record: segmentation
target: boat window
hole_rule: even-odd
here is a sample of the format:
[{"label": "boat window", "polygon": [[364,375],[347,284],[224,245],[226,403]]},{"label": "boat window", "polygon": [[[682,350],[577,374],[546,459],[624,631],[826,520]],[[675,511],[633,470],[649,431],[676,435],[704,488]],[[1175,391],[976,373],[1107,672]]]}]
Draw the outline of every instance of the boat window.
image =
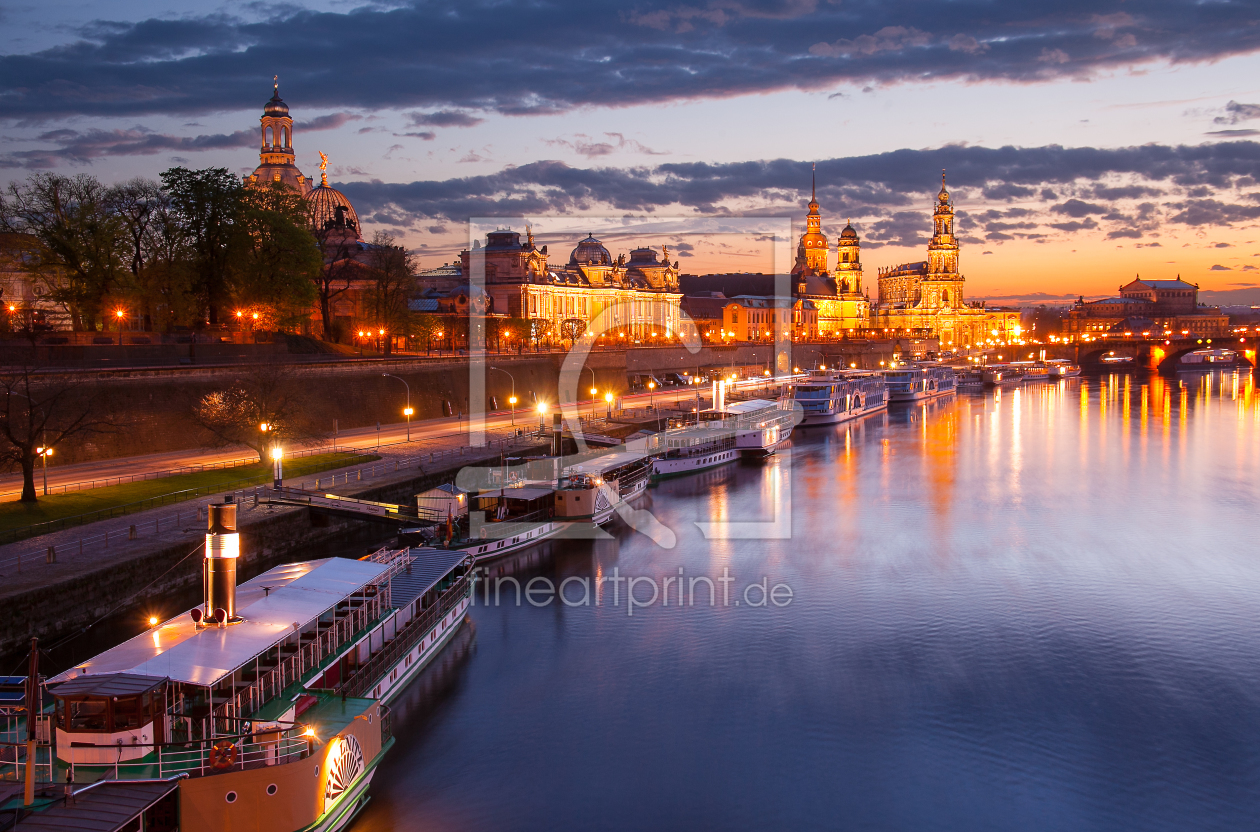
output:
[{"label": "boat window", "polygon": [[72,700],[66,703],[68,707],[68,723],[65,730],[72,732],[80,731],[108,731],[107,701],[103,699],[84,699],[82,700]]}]

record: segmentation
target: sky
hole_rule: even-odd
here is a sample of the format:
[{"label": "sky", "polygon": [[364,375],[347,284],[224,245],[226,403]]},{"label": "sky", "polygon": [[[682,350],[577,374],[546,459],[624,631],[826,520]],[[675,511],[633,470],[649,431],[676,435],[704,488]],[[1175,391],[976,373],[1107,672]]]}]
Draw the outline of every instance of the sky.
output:
[{"label": "sky", "polygon": [[[578,227],[586,216],[603,236],[618,217],[677,219],[786,216],[802,224],[814,164],[825,231],[833,241],[850,218],[861,236],[864,266],[873,295],[876,268],[925,258],[932,200],[945,168],[958,212],[962,267],[970,297],[1054,302],[1106,295],[1134,277],[1183,278],[1220,293],[1260,287],[1260,3],[1225,0],[1036,3],[1028,0],[697,0],[687,3],[520,0],[448,0],[404,2],[250,2],[20,0],[0,6],[0,182],[9,184],[41,171],[92,174],[108,182],[156,176],[169,166],[224,167],[245,175],[257,165],[258,121],[276,75],[292,115],[298,166],[317,178],[319,150],[330,156],[329,180],[353,201],[366,234],[387,230],[416,251],[422,266],[441,266],[469,244],[469,218],[503,218],[503,224]],[[639,243],[669,244],[683,272],[770,271],[769,246],[751,237],[663,232],[650,240],[622,235],[610,241],[615,254]],[[552,259],[564,259],[576,238],[548,237]]]}]

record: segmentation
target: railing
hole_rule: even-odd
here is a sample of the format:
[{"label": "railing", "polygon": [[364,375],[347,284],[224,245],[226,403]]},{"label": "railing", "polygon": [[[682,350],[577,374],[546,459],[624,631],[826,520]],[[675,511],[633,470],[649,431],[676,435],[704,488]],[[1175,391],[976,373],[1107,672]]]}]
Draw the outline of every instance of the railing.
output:
[{"label": "railing", "polygon": [[[340,482],[347,485],[351,482],[393,473],[413,465],[439,464],[486,449],[470,449],[468,445],[409,455],[387,460],[353,470],[314,477],[315,488],[334,487]],[[150,532],[155,535],[163,529],[177,529],[190,518],[190,514],[177,513],[134,524],[134,528],[121,528],[79,538],[68,545],[63,544],[57,548],[55,558],[64,558],[67,552],[83,555],[86,546],[102,544],[107,548],[114,543],[137,539]],[[49,558],[48,546],[16,553],[0,558],[0,571],[14,566],[18,571],[57,561]],[[529,432],[521,436],[509,435],[497,439],[499,450],[503,451],[518,445],[535,443],[538,439],[537,432]],[[248,490],[226,490],[232,484],[223,484],[217,487],[205,490],[207,494],[235,494],[239,503],[242,496],[249,496],[252,492]],[[0,534],[0,545],[55,531],[50,529],[35,533],[13,537],[6,542]],[[12,530],[11,535],[24,529]],[[198,507],[196,516],[202,517]]]},{"label": "railing", "polygon": [[388,594],[382,591],[366,599],[364,604],[346,616],[335,621],[334,625],[306,644],[263,676],[216,708],[212,714],[217,721],[243,718],[273,699],[289,686],[301,680],[308,671],[319,666],[328,655],[346,646],[354,635],[376,621],[388,605]]},{"label": "railing", "polygon": [[[291,724],[273,731],[261,731],[256,734],[238,734],[182,743],[157,743],[125,746],[113,744],[88,745],[76,742],[69,752],[70,756],[84,756],[92,752],[105,752],[102,757],[115,757],[111,762],[70,762],[68,766],[54,764],[53,748],[48,745],[36,746],[35,779],[37,783],[54,783],[60,771],[68,771],[71,783],[83,780],[75,775],[76,768],[86,769],[94,774],[103,772],[111,779],[161,779],[176,775],[201,776],[289,763],[310,756],[314,739],[304,735],[302,725]],[[24,780],[27,756],[25,743],[0,743],[0,781],[20,781]],[[144,750],[144,757],[122,760],[122,751]]]},{"label": "railing", "polygon": [[436,603],[414,618],[390,641],[351,677],[342,682],[335,691],[343,696],[356,697],[362,696],[372,689],[387,669],[401,659],[417,642],[431,631],[443,617],[456,607],[468,593],[470,584],[467,575],[458,578],[439,598]]}]

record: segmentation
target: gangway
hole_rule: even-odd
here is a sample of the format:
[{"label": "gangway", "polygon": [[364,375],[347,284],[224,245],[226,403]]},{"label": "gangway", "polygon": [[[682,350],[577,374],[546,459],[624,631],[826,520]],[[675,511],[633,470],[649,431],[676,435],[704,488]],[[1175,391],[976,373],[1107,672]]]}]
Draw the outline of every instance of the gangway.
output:
[{"label": "gangway", "polygon": [[441,518],[422,516],[416,507],[359,499],[326,492],[318,492],[289,487],[259,487],[254,493],[255,505],[275,505],[305,507],[313,511],[333,516],[381,523],[398,526],[436,525]]}]

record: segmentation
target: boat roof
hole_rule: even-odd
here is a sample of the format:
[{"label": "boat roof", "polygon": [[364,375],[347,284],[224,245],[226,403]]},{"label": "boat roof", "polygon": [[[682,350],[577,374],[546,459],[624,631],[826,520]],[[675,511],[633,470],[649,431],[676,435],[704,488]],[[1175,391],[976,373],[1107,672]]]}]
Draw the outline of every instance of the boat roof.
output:
[{"label": "boat roof", "polygon": [[502,496],[504,499],[531,500],[542,498],[555,493],[555,488],[543,486],[509,486],[501,489],[491,489],[481,492],[478,496],[482,498],[498,497]]},{"label": "boat roof", "polygon": [[187,611],[52,678],[50,686],[89,675],[132,674],[210,687],[293,633],[295,624],[301,627],[368,585],[374,584],[389,568],[387,564],[341,558],[330,558],[280,565],[236,587],[237,613],[245,620],[229,626],[197,628]]},{"label": "boat roof", "polygon": [[180,778],[173,778],[138,782],[101,781],[75,793],[73,802],[61,803],[45,810],[32,813],[17,825],[24,832],[111,832],[128,828],[139,828],[137,818],[149,807],[179,788]]},{"label": "boat roof", "polygon": [[570,475],[576,474],[599,475],[606,471],[644,459],[647,455],[643,453],[632,451],[618,451],[578,463],[565,469],[566,473]]},{"label": "boat roof", "polygon": [[395,575],[391,581],[390,593],[391,603],[395,606],[402,606],[421,596],[439,583],[463,560],[467,557],[466,553],[457,549],[442,549],[422,547],[409,550],[413,559],[407,572]]},{"label": "boat roof", "polygon": [[744,415],[754,413],[768,409],[778,409],[778,403],[774,401],[756,399],[752,399],[725,405],[721,412],[736,415]]},{"label": "boat roof", "polygon": [[166,682],[168,678],[124,673],[115,673],[106,675],[84,675],[58,685],[56,692],[58,697],[73,696],[89,696],[110,697],[139,695],[150,691]]}]

